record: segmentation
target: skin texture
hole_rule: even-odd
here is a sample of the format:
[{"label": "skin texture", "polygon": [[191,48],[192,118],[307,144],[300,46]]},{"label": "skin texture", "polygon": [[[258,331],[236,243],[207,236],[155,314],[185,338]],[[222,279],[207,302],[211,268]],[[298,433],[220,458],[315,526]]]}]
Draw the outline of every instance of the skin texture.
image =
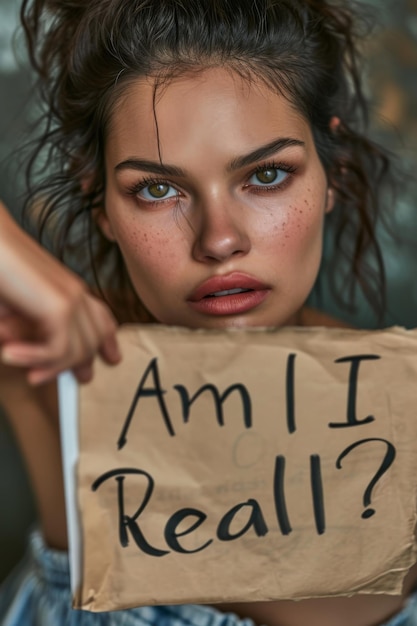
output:
[{"label": "skin texture", "polygon": [[[98,219],[105,235],[119,244],[134,286],[142,301],[159,322],[168,324],[213,328],[280,325],[294,321],[313,285],[320,264],[324,216],[332,207],[332,196],[307,123],[283,97],[272,92],[260,83],[249,84],[225,69],[210,69],[196,76],[179,78],[157,93],[155,116],[153,110],[153,81],[142,79],[132,84],[116,107],[112,117],[107,141],[105,210]],[[230,278],[235,272],[261,281],[265,292],[263,300],[241,313],[238,295],[223,306],[224,314],[195,310],[188,300],[203,282],[214,277],[229,277],[228,289],[240,286],[239,279]],[[231,163],[283,137],[292,143],[232,170]],[[163,164],[182,169],[181,175],[168,176],[145,170],[139,159],[160,163],[155,118],[158,124],[160,152]],[[255,176],[257,167],[270,172],[276,179],[266,190]],[[152,194],[159,182],[167,195],[152,201]],[[135,187],[150,180],[152,185],[135,192]],[[261,172],[257,175],[264,179],[267,172]]]}]

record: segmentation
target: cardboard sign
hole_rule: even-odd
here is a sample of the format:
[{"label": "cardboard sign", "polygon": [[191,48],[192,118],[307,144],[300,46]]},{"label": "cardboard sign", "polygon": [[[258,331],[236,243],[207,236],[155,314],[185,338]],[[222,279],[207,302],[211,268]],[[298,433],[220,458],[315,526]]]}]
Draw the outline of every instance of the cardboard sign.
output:
[{"label": "cardboard sign", "polygon": [[404,576],[416,559],[415,544],[417,453],[417,333],[396,329],[378,332],[320,329],[285,329],[277,331],[197,331],[154,326],[126,327],[120,333],[124,362],[116,368],[99,363],[93,383],[79,389],[79,419],[78,506],[81,519],[81,559],[79,580],[74,582],[75,607],[99,611],[154,604],[231,602],[381,593],[400,594]]}]

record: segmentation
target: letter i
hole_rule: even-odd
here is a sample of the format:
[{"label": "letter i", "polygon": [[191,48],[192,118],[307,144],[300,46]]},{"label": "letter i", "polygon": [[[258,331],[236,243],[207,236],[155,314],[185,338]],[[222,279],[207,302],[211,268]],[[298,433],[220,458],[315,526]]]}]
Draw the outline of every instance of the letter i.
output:
[{"label": "letter i", "polygon": [[287,363],[286,380],[286,392],[287,414],[287,428],[290,435],[296,431],[295,416],[295,400],[294,387],[295,365],[296,354],[293,353],[288,355]]}]

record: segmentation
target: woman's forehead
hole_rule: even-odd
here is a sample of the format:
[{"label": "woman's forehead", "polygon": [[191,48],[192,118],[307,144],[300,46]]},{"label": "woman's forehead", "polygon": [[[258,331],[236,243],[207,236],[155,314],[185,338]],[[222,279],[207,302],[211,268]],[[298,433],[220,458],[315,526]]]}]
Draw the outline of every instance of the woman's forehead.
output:
[{"label": "woman's forehead", "polygon": [[158,146],[178,153],[186,145],[195,149],[216,144],[230,144],[243,153],[248,146],[266,143],[276,136],[291,137],[307,144],[312,140],[310,128],[303,116],[295,110],[288,99],[268,88],[262,80],[247,80],[232,72],[221,68],[213,68],[203,72],[179,77],[161,86],[151,78],[140,78],[130,83],[114,108],[108,130],[108,145],[121,159],[126,151],[137,149],[154,152],[158,157]]}]

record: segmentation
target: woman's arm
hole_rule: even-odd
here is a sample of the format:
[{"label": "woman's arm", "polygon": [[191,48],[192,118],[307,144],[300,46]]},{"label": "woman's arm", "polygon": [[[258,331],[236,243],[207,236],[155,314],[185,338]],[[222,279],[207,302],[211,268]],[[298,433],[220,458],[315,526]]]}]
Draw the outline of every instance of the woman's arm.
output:
[{"label": "woman's arm", "polygon": [[26,465],[35,497],[39,522],[46,541],[50,546],[61,549],[66,549],[67,541],[64,498],[58,415],[57,388],[55,381],[36,387],[28,383],[25,369],[0,365],[0,403],[4,409],[13,431]]},{"label": "woman's arm", "polygon": [[42,248],[15,223],[4,206],[0,202],[0,401],[12,426],[27,466],[36,497],[39,517],[45,539],[51,546],[66,548],[66,531],[57,401],[56,374],[65,369],[72,369],[81,383],[91,379],[93,358],[98,352],[109,365],[120,360],[115,334],[116,324],[110,312],[101,302],[89,294],[86,285]]}]

